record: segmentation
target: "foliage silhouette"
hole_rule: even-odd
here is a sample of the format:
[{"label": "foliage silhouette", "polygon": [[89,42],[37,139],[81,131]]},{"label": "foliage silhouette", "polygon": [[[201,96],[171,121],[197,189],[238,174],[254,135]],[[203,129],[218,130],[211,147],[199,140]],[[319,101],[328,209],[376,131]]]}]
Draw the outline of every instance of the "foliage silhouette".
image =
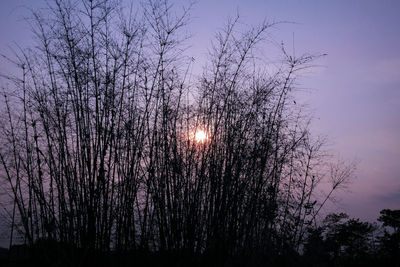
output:
[{"label": "foliage silhouette", "polygon": [[[182,32],[189,19],[190,8],[184,8],[178,16],[168,1],[149,1],[126,12],[117,1],[77,1],[57,0],[50,3],[45,14],[34,12],[31,24],[36,37],[36,46],[16,52],[15,59],[4,57],[21,69],[21,75],[1,75],[9,86],[3,89],[0,160],[2,185],[6,186],[11,201],[5,207],[10,219],[10,249],[16,236],[22,237],[39,264],[55,262],[55,254],[61,265],[113,264],[122,265],[135,261],[149,264],[216,265],[292,265],[301,260],[301,251],[310,256],[314,244],[324,243],[323,259],[330,259],[330,253],[341,256],[340,246],[347,246],[346,255],[363,252],[366,235],[375,229],[370,225],[354,220],[342,224],[337,220],[332,222],[324,240],[320,228],[312,228],[325,204],[352,176],[356,164],[340,162],[330,165],[324,146],[325,138],[313,136],[309,130],[310,117],[294,99],[296,77],[319,57],[308,54],[296,57],[281,47],[282,61],[277,65],[263,63],[256,49],[268,36],[268,31],[276,24],[266,22],[246,30],[241,29],[237,18],[229,21],[224,29],[217,34],[209,55],[209,62],[197,82],[189,82],[192,59],[184,56],[186,36]],[[317,188],[324,179],[329,179],[331,186],[324,196],[319,195]],[[200,143],[196,141],[195,133],[200,130],[206,134]]]}]

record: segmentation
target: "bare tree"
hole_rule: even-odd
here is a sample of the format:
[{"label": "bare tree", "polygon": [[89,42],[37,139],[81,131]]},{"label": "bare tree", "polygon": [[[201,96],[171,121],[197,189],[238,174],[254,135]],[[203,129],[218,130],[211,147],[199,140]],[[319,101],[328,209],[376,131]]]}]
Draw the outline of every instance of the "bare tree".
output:
[{"label": "bare tree", "polygon": [[[37,46],[28,50],[20,49],[14,61],[21,70],[22,76],[1,76],[10,83],[4,90],[1,136],[2,147],[0,154],[2,179],[6,181],[13,203],[8,210],[11,217],[11,241],[16,230],[23,235],[30,246],[43,239],[49,239],[84,249],[85,253],[135,250],[156,251],[180,251],[193,254],[240,255],[257,251],[268,254],[287,247],[297,251],[302,243],[306,226],[311,224],[331,194],[351,176],[351,169],[332,168],[333,188],[324,200],[318,199],[314,191],[323,177],[319,167],[325,163],[322,138],[313,137],[309,131],[309,117],[293,103],[294,82],[298,74],[317,58],[308,54],[296,58],[282,49],[283,61],[272,73],[264,71],[255,48],[267,38],[266,33],[276,24],[267,22],[244,31],[237,30],[238,17],[230,21],[217,36],[209,55],[210,62],[199,80],[193,84],[187,81],[190,58],[183,56],[185,38],[180,32],[188,22],[190,7],[175,16],[168,1],[149,1],[135,11],[132,5],[129,13],[114,1],[56,1],[48,6],[49,18],[33,12],[32,26],[38,41]],[[195,95],[190,100],[187,92]]]}]

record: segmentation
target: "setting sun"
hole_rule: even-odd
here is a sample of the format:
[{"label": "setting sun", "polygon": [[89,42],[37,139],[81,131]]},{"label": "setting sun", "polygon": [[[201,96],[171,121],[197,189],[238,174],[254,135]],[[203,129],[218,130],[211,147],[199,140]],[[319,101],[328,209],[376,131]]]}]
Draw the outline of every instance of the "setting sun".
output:
[{"label": "setting sun", "polygon": [[200,143],[204,143],[206,141],[207,137],[206,133],[202,130],[198,130],[195,135],[195,138],[196,142]]}]

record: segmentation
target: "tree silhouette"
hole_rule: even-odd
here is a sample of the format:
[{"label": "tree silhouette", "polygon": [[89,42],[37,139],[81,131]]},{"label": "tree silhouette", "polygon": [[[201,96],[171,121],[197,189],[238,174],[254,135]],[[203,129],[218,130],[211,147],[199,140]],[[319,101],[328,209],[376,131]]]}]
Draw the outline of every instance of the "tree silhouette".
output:
[{"label": "tree silhouette", "polygon": [[393,229],[395,233],[399,233],[400,229],[400,210],[395,210],[385,209],[380,211],[380,216],[378,219],[378,221],[382,222],[384,227],[388,226],[392,228],[394,228]]},{"label": "tree silhouette", "polygon": [[400,263],[399,253],[400,255],[400,210],[395,210],[385,209],[380,211],[380,216],[378,219],[378,221],[382,222],[384,227],[388,227],[392,228],[392,231],[384,230],[383,236],[380,237],[381,248],[380,249],[380,254],[385,256],[386,260],[390,262],[395,262]]},{"label": "tree silhouette", "polygon": [[[20,49],[11,60],[21,69],[21,75],[2,75],[10,84],[3,92],[0,160],[2,167],[1,175],[12,201],[6,208],[10,215],[11,245],[15,234],[21,236],[29,246],[36,247],[39,254],[47,253],[42,247],[59,245],[66,253],[63,259],[77,265],[81,259],[92,260],[111,253],[127,254],[137,252],[193,258],[200,256],[213,259],[214,264],[221,265],[233,257],[257,261],[261,258],[273,265],[283,259],[282,255],[298,255],[304,244],[309,226],[315,223],[319,213],[332,194],[352,176],[355,164],[333,163],[326,174],[327,159],[323,147],[325,138],[315,137],[309,131],[310,118],[294,100],[295,78],[318,57],[306,54],[296,58],[281,47],[282,60],[279,66],[265,66],[258,58],[256,47],[267,38],[266,34],[274,24],[265,22],[258,26],[244,30],[240,29],[237,18],[229,21],[224,29],[216,35],[209,57],[209,62],[202,75],[194,84],[188,81],[191,58],[183,56],[185,38],[181,31],[188,21],[190,8],[184,8],[178,16],[167,1],[147,1],[136,12],[132,7],[128,14],[114,1],[57,1],[48,5],[48,16],[33,12],[32,26],[38,43],[29,50]],[[317,186],[327,176],[333,186],[325,197],[319,198],[316,193]],[[361,249],[356,238],[348,247]],[[196,136],[199,131],[204,133],[200,141]],[[354,220],[357,229],[365,226]]]}]

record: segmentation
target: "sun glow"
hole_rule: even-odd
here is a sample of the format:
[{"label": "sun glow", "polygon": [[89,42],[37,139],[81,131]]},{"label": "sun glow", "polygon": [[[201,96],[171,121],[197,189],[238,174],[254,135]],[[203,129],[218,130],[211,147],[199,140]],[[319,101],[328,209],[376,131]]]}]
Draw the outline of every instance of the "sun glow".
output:
[{"label": "sun glow", "polygon": [[198,130],[195,134],[195,141],[198,143],[203,143],[207,140],[207,136],[205,132],[202,130]]}]

